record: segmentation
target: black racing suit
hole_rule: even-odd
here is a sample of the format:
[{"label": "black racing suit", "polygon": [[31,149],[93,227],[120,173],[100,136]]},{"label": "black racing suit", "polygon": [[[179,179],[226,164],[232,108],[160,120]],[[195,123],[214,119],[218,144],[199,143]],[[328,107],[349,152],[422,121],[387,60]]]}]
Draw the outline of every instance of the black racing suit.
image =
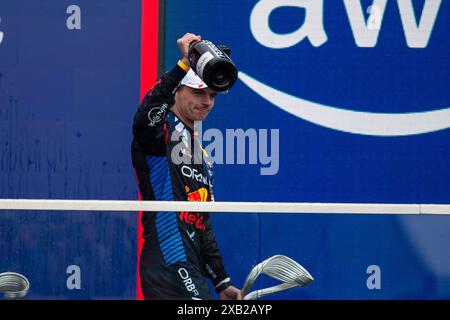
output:
[{"label": "black racing suit", "polygon": [[[174,103],[174,93],[181,80],[187,73],[177,65],[170,71],[162,76],[157,83],[145,96],[134,117],[132,151],[132,159],[139,185],[139,190],[143,200],[206,201],[213,200],[212,188],[213,180],[213,172],[212,163],[194,136],[193,131],[175,116],[170,110]],[[216,286],[228,278],[211,226],[209,214],[193,212],[144,212],[142,217],[144,244],[141,255],[140,270],[141,284],[145,299],[211,299],[209,287],[203,276],[209,277]],[[173,150],[183,162],[175,161],[171,157]],[[193,152],[200,146],[200,152]]]}]

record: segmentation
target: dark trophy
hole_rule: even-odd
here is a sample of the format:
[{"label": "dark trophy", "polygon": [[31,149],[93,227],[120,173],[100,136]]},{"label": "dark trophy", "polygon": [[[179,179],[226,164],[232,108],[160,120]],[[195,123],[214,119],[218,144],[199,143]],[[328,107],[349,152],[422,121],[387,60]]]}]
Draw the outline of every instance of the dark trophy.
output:
[{"label": "dark trophy", "polygon": [[189,60],[192,68],[196,73],[212,90],[220,92],[222,91],[226,91],[234,85],[237,79],[238,72],[236,67],[230,57],[231,50],[225,46],[215,46],[212,42],[205,40],[191,43],[189,51]]}]

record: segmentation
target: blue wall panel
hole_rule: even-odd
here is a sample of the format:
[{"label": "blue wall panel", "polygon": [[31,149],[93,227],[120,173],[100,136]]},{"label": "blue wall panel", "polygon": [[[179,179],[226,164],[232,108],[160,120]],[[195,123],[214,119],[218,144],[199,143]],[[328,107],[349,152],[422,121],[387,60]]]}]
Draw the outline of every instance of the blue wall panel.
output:
[{"label": "blue wall panel", "polygon": [[[448,56],[450,42],[446,33],[450,4],[442,0],[427,43],[421,48],[411,48],[407,43],[397,0],[387,2],[376,46],[362,47],[356,43],[344,1],[320,1],[293,1],[297,6],[282,6],[283,1],[172,1],[166,4],[165,66],[167,70],[180,58],[175,41],[186,32],[193,32],[217,44],[225,43],[232,48],[232,57],[240,71],[273,88],[293,96],[344,111],[365,112],[368,116],[364,126],[371,126],[370,114],[417,113],[447,109],[450,104],[448,88],[450,64]],[[202,129],[217,128],[223,132],[227,129],[280,129],[279,170],[276,175],[260,176],[260,165],[216,164],[216,199],[234,201],[354,202],[371,203],[450,203],[450,131],[446,129],[427,133],[386,136],[352,133],[294,116],[261,97],[261,91],[251,89],[241,78],[227,95],[218,97],[215,107]],[[450,222],[449,217],[297,215],[261,215],[255,218],[243,218],[238,225],[229,215],[215,216],[215,224],[226,262],[240,285],[253,264],[275,254],[285,254],[295,259],[307,268],[316,280],[310,287],[292,290],[272,297],[282,299],[416,299],[450,298],[448,247],[450,243]],[[319,23],[312,28],[315,33],[323,25],[327,38],[323,44],[315,47],[307,38],[286,48],[276,49],[258,42],[251,28],[251,18],[256,6],[274,7],[268,19],[271,30],[278,35],[293,33],[317,16]],[[249,236],[255,228],[260,232],[252,236],[257,242],[257,251],[246,260],[235,260],[242,247],[232,234]],[[420,20],[425,2],[429,5],[439,1],[411,1],[414,17],[402,9],[403,17]],[[366,284],[372,273],[368,268],[374,264],[380,268],[381,289],[369,289]],[[373,1],[347,1],[350,10],[360,3],[365,13]],[[427,122],[435,125],[439,117],[435,117]],[[264,280],[259,286],[270,284],[270,280]],[[448,115],[444,128],[450,127]],[[343,118],[340,123],[352,124]],[[411,130],[418,123],[410,123]]]},{"label": "blue wall panel", "polygon": [[[140,21],[140,1],[17,1],[7,0],[0,3],[0,30],[4,35],[0,47],[0,198],[104,199],[138,199],[130,158],[131,125],[133,113],[139,101]],[[0,212],[0,272],[7,271],[22,272],[31,282],[30,298],[80,299],[101,298],[134,298],[136,278],[136,237],[137,213],[85,213],[63,212]],[[67,8],[74,3],[80,8],[81,29],[69,29],[66,22],[74,13]],[[68,289],[66,282],[73,273],[67,267],[75,265],[80,268],[81,289]]]}]

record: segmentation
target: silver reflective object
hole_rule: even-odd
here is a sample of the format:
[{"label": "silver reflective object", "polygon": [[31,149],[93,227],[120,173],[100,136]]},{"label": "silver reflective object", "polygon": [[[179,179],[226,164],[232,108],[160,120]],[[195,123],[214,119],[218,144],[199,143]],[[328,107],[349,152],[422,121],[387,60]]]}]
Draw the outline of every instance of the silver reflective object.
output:
[{"label": "silver reflective object", "polygon": [[[254,267],[250,272],[242,288],[242,295],[244,300],[252,300],[256,299],[279,292],[295,287],[299,287],[308,285],[314,281],[314,279],[305,268],[287,256],[279,255],[275,255],[265,260]],[[249,293],[250,289],[257,278],[260,274],[264,274],[282,282],[277,285],[268,288],[256,290]]]},{"label": "silver reflective object", "polygon": [[28,292],[30,285],[29,280],[23,275],[18,273],[12,272],[5,272],[0,274],[0,293],[4,293],[5,299],[19,299],[25,297]]}]

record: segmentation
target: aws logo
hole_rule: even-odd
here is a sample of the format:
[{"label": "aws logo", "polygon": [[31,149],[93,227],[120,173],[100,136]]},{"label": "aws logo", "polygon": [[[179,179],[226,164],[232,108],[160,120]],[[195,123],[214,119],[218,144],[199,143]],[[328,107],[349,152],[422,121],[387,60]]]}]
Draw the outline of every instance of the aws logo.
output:
[{"label": "aws logo", "polygon": [[[344,109],[329,105],[325,105],[288,94],[264,83],[241,71],[239,77],[241,81],[263,98],[283,110],[295,116],[318,125],[345,132],[356,134],[379,136],[401,136],[427,133],[450,128],[450,108],[441,108],[424,112],[402,113],[380,113],[357,111],[352,109],[365,110],[353,106]],[[324,0],[259,0],[253,8],[250,15],[250,30],[255,40],[262,46],[275,50],[291,48],[306,39],[315,47],[320,47],[328,41],[328,37],[325,27],[323,12]],[[425,0],[421,12],[415,13],[412,0],[397,0],[398,11],[400,15],[399,20],[403,28],[406,44],[410,48],[423,49],[428,46],[441,6],[442,0]],[[366,9],[367,19],[360,0],[342,0],[356,46],[362,48],[372,48],[377,46],[378,37],[383,26],[383,19],[386,10],[387,0],[373,0],[372,5]],[[269,21],[270,16],[273,11],[282,7],[297,7],[305,10],[305,16],[303,24],[295,31],[283,34],[275,33],[271,28]]]}]

